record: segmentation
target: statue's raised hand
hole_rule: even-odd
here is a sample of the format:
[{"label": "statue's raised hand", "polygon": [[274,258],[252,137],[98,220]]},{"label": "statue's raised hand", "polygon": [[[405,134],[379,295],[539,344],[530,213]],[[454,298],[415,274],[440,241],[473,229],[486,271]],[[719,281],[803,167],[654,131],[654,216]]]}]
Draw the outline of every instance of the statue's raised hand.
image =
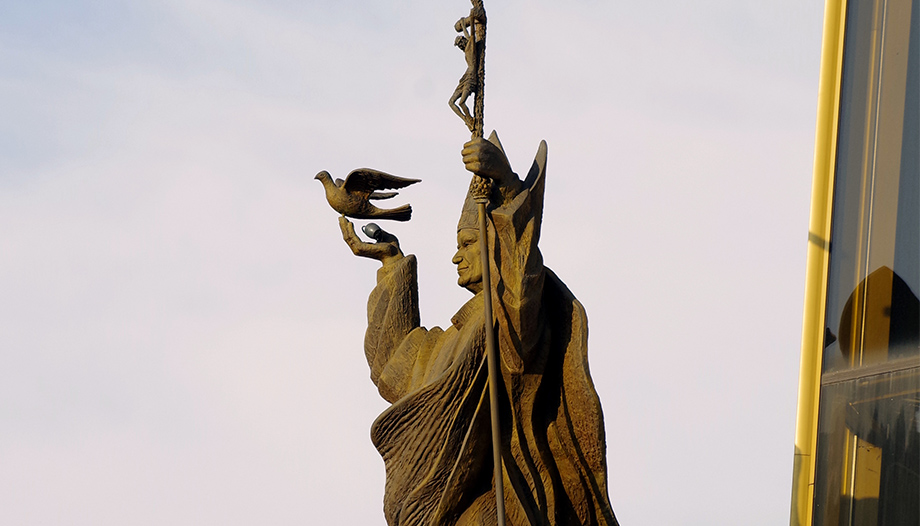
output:
[{"label": "statue's raised hand", "polygon": [[345,242],[356,256],[364,257],[379,260],[384,266],[403,258],[398,240],[395,236],[377,227],[372,236],[378,241],[374,243],[363,242],[357,235],[353,224],[343,216],[339,216],[339,223]]},{"label": "statue's raised hand", "polygon": [[512,170],[509,162],[504,152],[497,144],[498,140],[493,131],[494,141],[481,138],[475,138],[465,144],[461,152],[466,169],[480,177],[492,180],[498,187],[505,202],[509,201],[520,191],[522,184],[517,175]]},{"label": "statue's raised hand", "polygon": [[509,162],[503,151],[491,142],[480,137],[465,143],[461,152],[466,169],[481,177],[492,179],[500,185],[507,181],[516,179]]}]

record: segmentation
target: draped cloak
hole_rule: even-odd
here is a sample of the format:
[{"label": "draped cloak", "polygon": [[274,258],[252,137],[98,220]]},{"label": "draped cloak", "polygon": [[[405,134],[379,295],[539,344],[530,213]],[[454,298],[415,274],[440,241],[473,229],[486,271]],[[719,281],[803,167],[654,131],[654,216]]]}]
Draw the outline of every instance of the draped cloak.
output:
[{"label": "draped cloak", "polygon": [[[607,497],[604,425],[600,404],[590,377],[587,360],[587,321],[584,308],[553,272],[544,267],[538,245],[542,212],[546,151],[544,141],[520,193],[502,200],[490,211],[489,244],[494,318],[501,363],[500,410],[506,519],[508,525],[618,525]],[[447,329],[420,327],[416,258],[410,255],[381,268],[369,300],[365,351],[373,380],[383,398],[392,404],[374,423],[370,435],[386,466],[385,515],[389,526],[496,524],[482,294],[475,295],[453,316]]]}]

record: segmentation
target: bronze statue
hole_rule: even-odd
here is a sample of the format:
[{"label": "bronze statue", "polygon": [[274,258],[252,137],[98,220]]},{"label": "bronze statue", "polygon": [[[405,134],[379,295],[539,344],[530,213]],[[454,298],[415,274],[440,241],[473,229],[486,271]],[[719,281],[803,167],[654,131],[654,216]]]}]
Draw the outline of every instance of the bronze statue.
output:
[{"label": "bronze statue", "polygon": [[[583,307],[559,279],[543,265],[538,246],[545,179],[546,145],[542,142],[532,168],[523,182],[512,171],[495,134],[490,140],[476,139],[464,145],[464,165],[495,183],[490,213],[488,251],[495,283],[492,290],[501,366],[501,421],[503,480],[508,489],[504,496],[508,524],[617,525],[607,497],[603,416],[587,367],[587,320]],[[484,347],[482,277],[474,203],[468,195],[457,228],[458,249],[453,258],[458,270],[458,282],[475,296],[458,310],[447,329],[421,327],[418,302],[416,258],[403,253],[395,236],[383,233],[375,244],[359,240],[350,221],[340,218],[343,237],[355,255],[380,260],[376,286],[369,297],[365,352],[373,379],[382,397],[392,404],[374,423],[370,434],[386,465],[387,477],[384,511],[390,526],[496,524],[495,495],[492,485],[489,415]]]},{"label": "bronze statue", "polygon": [[404,254],[396,236],[371,223],[362,230],[376,242],[361,241],[345,214],[338,219],[344,240],[355,255],[381,261],[377,283],[368,300],[365,351],[372,379],[382,397],[393,404],[374,421],[370,437],[386,463],[384,511],[389,526],[545,525],[550,526],[618,526],[607,495],[604,423],[600,403],[589,374],[587,358],[587,318],[583,307],[553,272],[544,266],[538,244],[541,230],[547,149],[543,141],[524,181],[513,171],[495,132],[486,140],[481,137],[485,16],[481,0],[474,0],[470,16],[458,21],[456,30],[471,27],[467,45],[478,42],[475,112],[456,110],[474,134],[460,152],[466,169],[474,174],[457,226],[457,250],[452,260],[457,266],[458,284],[474,294],[457,312],[445,329],[420,325],[416,257]]}]

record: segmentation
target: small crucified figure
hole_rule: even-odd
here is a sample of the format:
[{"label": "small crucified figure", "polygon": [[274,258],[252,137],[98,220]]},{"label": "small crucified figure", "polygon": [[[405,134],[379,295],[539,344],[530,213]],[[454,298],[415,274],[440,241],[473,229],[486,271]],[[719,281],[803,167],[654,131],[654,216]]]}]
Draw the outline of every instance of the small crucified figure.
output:
[{"label": "small crucified figure", "polygon": [[472,131],[474,127],[474,120],[466,103],[469,96],[477,91],[478,77],[478,67],[476,56],[475,43],[466,35],[456,36],[455,45],[459,48],[464,50],[467,63],[467,69],[459,81],[457,88],[453,93],[449,102],[451,108],[466,124],[468,128]]},{"label": "small crucified figure", "polygon": [[[477,11],[474,0],[474,7],[471,11],[470,16],[462,18],[455,23],[455,30],[464,34],[456,36],[454,44],[460,49],[464,51],[467,67],[449,101],[449,106],[466,124],[470,130],[474,131],[474,118],[467,104],[468,96],[479,92],[479,57],[477,41],[482,39],[485,19],[480,15],[480,11],[484,15],[484,11],[481,7]],[[473,34],[471,35],[467,28],[472,28]],[[472,27],[475,23],[477,27]]]}]

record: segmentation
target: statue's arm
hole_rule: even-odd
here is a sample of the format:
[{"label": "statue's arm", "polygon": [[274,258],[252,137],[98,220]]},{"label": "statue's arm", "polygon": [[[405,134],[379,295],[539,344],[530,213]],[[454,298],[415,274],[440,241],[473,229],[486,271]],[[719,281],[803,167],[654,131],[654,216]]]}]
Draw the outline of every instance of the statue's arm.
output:
[{"label": "statue's arm", "polygon": [[377,273],[377,284],[369,296],[367,310],[368,325],[365,335],[365,355],[370,368],[371,378],[384,398],[392,403],[408,391],[411,377],[420,349],[424,348],[428,331],[420,326],[417,280],[417,261],[414,255],[408,255],[381,267]]},{"label": "statue's arm", "polygon": [[367,309],[368,325],[365,335],[365,354],[370,370],[371,378],[384,398],[392,402],[403,396],[411,387],[410,382],[420,349],[425,349],[429,331],[420,326],[417,279],[417,261],[414,255],[404,256],[399,247],[398,238],[380,229],[376,235],[377,243],[366,243],[356,235],[353,224],[344,217],[339,217],[340,225],[344,239],[355,255],[378,260],[383,264],[377,273],[377,284],[369,296]]},{"label": "statue's arm", "polygon": [[456,22],[454,27],[455,31],[460,32],[462,31],[463,35],[470,39],[470,35],[471,36],[467,29],[472,22],[469,17],[463,17]]}]

